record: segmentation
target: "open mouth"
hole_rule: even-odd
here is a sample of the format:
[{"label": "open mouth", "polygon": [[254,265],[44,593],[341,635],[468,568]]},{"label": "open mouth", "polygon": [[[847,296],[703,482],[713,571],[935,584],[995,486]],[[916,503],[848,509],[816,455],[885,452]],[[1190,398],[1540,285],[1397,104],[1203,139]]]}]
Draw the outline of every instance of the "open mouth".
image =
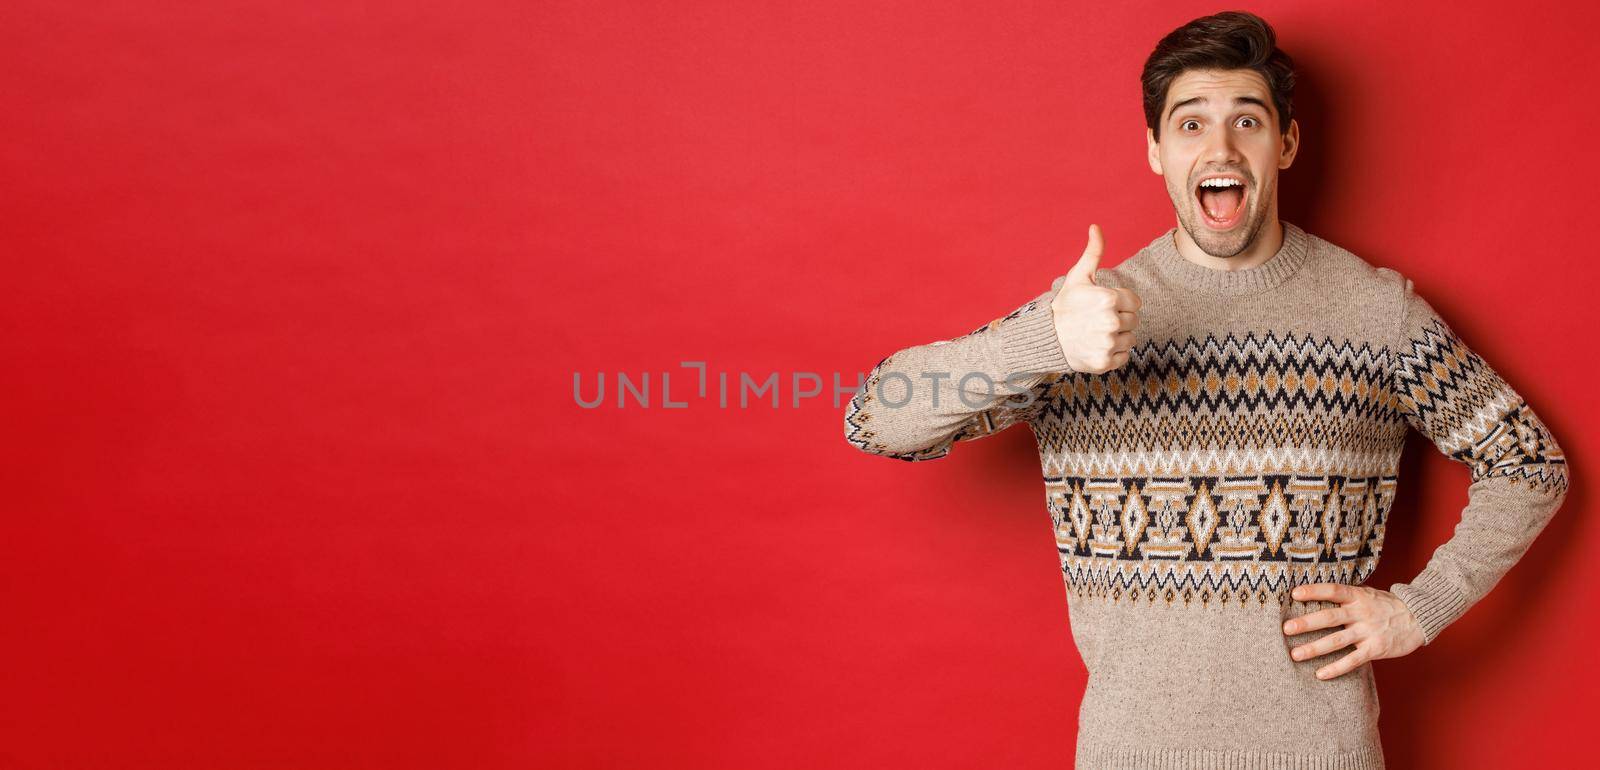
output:
[{"label": "open mouth", "polygon": [[1247,188],[1242,180],[1224,177],[1205,180],[1195,188],[1195,195],[1202,218],[1208,227],[1215,230],[1228,230],[1240,222],[1246,207]]}]

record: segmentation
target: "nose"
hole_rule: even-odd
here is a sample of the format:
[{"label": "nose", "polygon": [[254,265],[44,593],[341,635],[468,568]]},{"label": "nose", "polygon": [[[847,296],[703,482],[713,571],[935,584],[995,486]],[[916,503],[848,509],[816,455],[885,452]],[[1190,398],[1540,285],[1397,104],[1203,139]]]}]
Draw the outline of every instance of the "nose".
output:
[{"label": "nose", "polygon": [[1225,166],[1232,165],[1242,160],[1241,156],[1230,131],[1222,130],[1209,132],[1203,151],[1204,158],[1212,164]]}]

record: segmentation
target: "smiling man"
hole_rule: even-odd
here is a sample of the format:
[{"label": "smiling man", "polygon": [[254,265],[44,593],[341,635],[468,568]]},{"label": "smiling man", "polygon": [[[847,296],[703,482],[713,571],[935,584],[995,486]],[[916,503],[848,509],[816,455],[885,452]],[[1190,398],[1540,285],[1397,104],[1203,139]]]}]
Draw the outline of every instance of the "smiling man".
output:
[{"label": "smiling man", "polygon": [[[1485,595],[1526,551],[1566,497],[1569,472],[1559,445],[1525,400],[1447,325],[1406,278],[1278,218],[1277,181],[1300,147],[1292,106],[1294,72],[1268,25],[1252,13],[1228,12],[1194,20],[1163,38],[1145,64],[1142,78],[1149,166],[1164,179],[1178,223],[1114,268],[1100,268],[1101,233],[1091,224],[1087,249],[1049,290],[965,335],[899,350],[876,364],[845,410],[845,438],[863,452],[915,462],[945,457],[954,444],[1026,423],[1036,437],[1077,647],[1090,674],[1079,714],[1078,768],[1383,768],[1372,660],[1404,656],[1429,643]],[[1414,579],[1384,590],[1364,585],[1378,565],[1396,491],[1398,462],[1410,428],[1471,470],[1462,522]]]}]

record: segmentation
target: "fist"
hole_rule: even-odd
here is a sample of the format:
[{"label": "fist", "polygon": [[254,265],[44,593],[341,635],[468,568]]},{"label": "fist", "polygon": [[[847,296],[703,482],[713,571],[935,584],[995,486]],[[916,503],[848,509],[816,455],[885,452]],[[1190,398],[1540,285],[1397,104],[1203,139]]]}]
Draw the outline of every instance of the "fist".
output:
[{"label": "fist", "polygon": [[1051,303],[1056,335],[1070,367],[1077,372],[1097,374],[1120,368],[1128,362],[1138,322],[1138,312],[1142,302],[1131,289],[1097,286],[1093,280],[1103,248],[1100,229],[1091,224],[1088,245],[1078,261],[1070,269]]}]

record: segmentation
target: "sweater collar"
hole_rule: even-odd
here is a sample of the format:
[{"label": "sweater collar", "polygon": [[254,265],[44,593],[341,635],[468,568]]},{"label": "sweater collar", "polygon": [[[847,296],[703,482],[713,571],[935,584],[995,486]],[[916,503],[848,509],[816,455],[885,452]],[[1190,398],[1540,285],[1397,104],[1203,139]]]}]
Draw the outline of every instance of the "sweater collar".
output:
[{"label": "sweater collar", "polygon": [[1159,270],[1173,279],[1182,288],[1193,292],[1232,296],[1254,294],[1274,288],[1292,277],[1306,262],[1310,251],[1308,234],[1301,228],[1280,218],[1284,236],[1279,251],[1265,262],[1250,268],[1238,270],[1223,270],[1202,266],[1189,261],[1178,252],[1175,239],[1177,227],[1173,227],[1150,243],[1149,249]]}]

